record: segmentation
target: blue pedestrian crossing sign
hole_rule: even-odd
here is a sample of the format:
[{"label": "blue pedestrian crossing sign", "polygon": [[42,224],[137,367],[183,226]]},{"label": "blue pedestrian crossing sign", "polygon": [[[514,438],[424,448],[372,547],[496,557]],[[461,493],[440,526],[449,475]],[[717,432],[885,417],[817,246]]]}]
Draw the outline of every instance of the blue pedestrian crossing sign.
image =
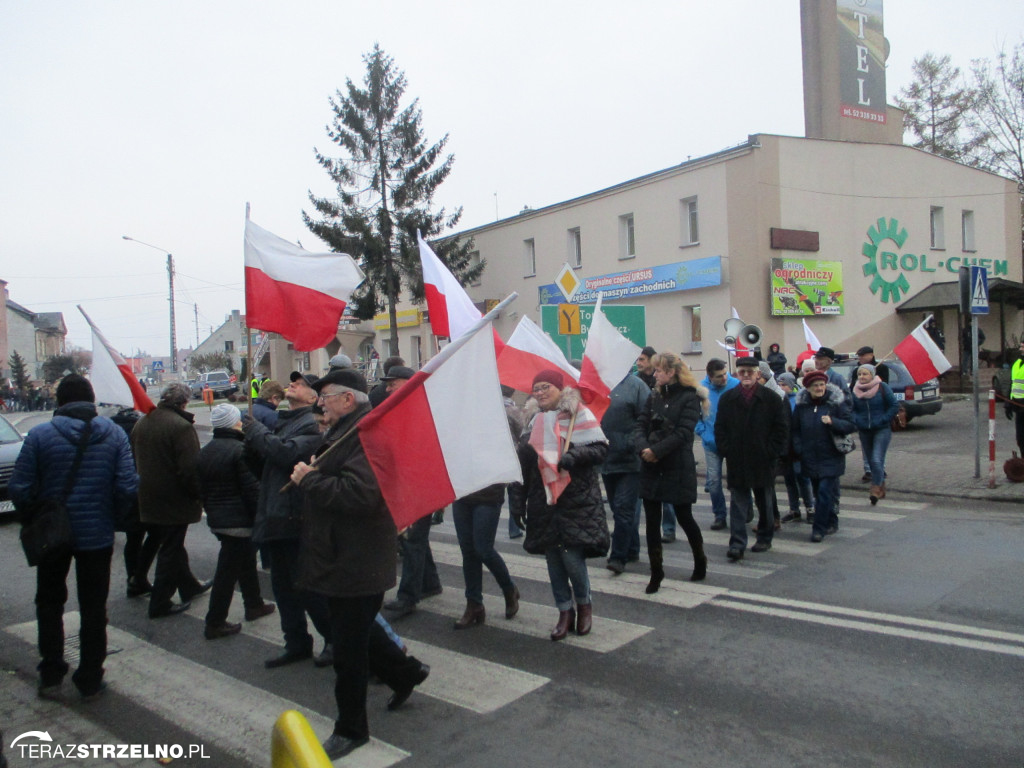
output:
[{"label": "blue pedestrian crossing sign", "polygon": [[970,310],[972,315],[985,315],[989,314],[989,297],[987,283],[987,269],[983,267],[970,266],[970,284],[971,288],[970,303]]}]

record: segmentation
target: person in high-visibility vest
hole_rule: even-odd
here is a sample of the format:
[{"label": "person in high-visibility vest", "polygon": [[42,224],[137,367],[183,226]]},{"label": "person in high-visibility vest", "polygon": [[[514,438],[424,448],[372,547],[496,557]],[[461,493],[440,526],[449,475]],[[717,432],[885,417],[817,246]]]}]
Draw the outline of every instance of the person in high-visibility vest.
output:
[{"label": "person in high-visibility vest", "polygon": [[259,397],[262,380],[259,375],[255,375],[251,381],[251,400],[255,400]]},{"label": "person in high-visibility vest", "polygon": [[1013,418],[1016,414],[1016,442],[1021,455],[1024,456],[1024,340],[1022,340],[1019,349],[1020,355],[1011,368],[1011,387],[1009,395],[1009,401],[1005,407],[1007,418]]}]

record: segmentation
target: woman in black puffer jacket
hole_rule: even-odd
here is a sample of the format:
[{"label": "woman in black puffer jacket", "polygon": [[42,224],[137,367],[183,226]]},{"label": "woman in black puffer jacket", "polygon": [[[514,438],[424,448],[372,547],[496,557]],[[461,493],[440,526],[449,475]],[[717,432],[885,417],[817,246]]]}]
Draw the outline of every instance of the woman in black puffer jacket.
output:
[{"label": "woman in black puffer jacket", "polygon": [[656,385],[638,421],[635,432],[636,447],[641,459],[640,491],[645,513],[647,546],[651,564],[651,579],[645,591],[649,594],[657,592],[664,577],[661,529],[663,503],[672,504],[680,526],[685,532],[694,557],[694,569],[690,581],[700,581],[706,577],[707,559],[703,550],[702,534],[692,515],[692,504],[697,501],[696,465],[693,453],[694,430],[708,410],[708,394],[679,357],[671,353],[661,353],[651,358]]},{"label": "woman in black puffer jacket", "polygon": [[239,633],[241,624],[226,621],[236,582],[242,591],[246,620],[254,620],[273,613],[275,609],[272,604],[265,604],[262,598],[256,568],[256,553],[252,541],[252,530],[259,494],[259,483],[246,461],[240,411],[235,405],[221,404],[212,409],[213,440],[199,452],[198,463],[202,500],[209,526],[221,543],[205,624],[205,638],[214,639]]},{"label": "woman in black puffer jacket", "polygon": [[519,451],[524,483],[510,486],[510,509],[517,524],[526,529],[524,547],[527,552],[545,555],[555,601],[560,613],[558,623],[551,633],[552,640],[562,640],[573,627],[578,635],[586,635],[592,627],[591,597],[586,558],[605,557],[611,542],[598,477],[598,470],[607,455],[608,442],[595,417],[580,401],[578,391],[568,386],[563,374],[555,369],[538,373],[533,382],[534,399],[527,404],[527,416],[537,407],[524,432]]}]

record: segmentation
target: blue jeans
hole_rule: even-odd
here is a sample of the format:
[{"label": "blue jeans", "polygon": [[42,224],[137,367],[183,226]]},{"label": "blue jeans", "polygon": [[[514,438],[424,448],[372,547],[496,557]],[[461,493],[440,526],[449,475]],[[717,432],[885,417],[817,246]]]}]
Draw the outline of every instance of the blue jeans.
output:
[{"label": "blue jeans", "polygon": [[676,520],[675,511],[673,505],[668,503],[663,503],[662,512],[662,532],[667,536],[675,536],[676,526]]},{"label": "blue jeans", "polygon": [[794,462],[788,465],[784,473],[784,478],[787,490],[790,512],[800,513],[800,503],[802,498],[804,506],[809,510],[813,509],[814,503],[811,480],[800,473],[800,462]]},{"label": "blue jeans", "polygon": [[463,560],[462,568],[466,586],[465,593],[466,599],[482,605],[482,571],[485,564],[495,578],[503,593],[509,592],[514,585],[504,560],[494,547],[494,543],[500,518],[500,505],[474,504],[458,500],[452,504],[454,523]]},{"label": "blue jeans", "polygon": [[609,560],[619,561],[625,563],[633,556],[638,556],[640,547],[639,530],[639,508],[638,503],[639,473],[609,473],[602,475],[608,500],[613,516],[614,523]]},{"label": "blue jeans", "polygon": [[545,553],[552,590],[557,608],[561,611],[571,610],[574,600],[578,605],[591,603],[591,599],[588,570],[582,547],[567,548],[560,546],[547,548]]},{"label": "blue jeans", "polygon": [[705,444],[704,448],[706,465],[706,477],[705,486],[711,496],[712,509],[715,521],[726,522],[727,508],[722,483],[722,473],[723,461],[719,454],[711,450]]},{"label": "blue jeans", "polygon": [[430,549],[429,536],[432,522],[431,515],[426,515],[408,528],[404,537],[399,538],[399,544],[402,556],[402,573],[397,594],[398,599],[412,605],[418,603],[424,592],[436,592],[441,586],[435,563]]},{"label": "blue jeans", "polygon": [[825,535],[826,529],[831,526],[838,527],[838,505],[839,477],[824,477],[812,479],[812,483],[816,499],[815,510],[812,532]]},{"label": "blue jeans", "polygon": [[870,468],[872,483],[876,485],[883,485],[885,478],[885,460],[887,451],[892,435],[891,428],[887,426],[874,430],[858,430],[863,454]]}]

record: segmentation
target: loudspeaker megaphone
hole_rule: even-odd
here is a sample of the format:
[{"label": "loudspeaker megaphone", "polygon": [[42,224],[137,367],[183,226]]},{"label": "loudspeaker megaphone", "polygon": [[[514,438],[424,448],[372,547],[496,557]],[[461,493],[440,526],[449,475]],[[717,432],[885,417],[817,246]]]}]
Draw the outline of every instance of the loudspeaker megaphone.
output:
[{"label": "loudspeaker megaphone", "polygon": [[749,324],[742,327],[738,335],[740,341],[746,346],[751,348],[759,346],[763,336],[761,328],[753,324]]},{"label": "loudspeaker megaphone", "polygon": [[738,318],[730,318],[724,322],[724,328],[726,333],[725,338],[725,343],[729,345],[735,344],[737,338],[746,326],[744,322]]}]

